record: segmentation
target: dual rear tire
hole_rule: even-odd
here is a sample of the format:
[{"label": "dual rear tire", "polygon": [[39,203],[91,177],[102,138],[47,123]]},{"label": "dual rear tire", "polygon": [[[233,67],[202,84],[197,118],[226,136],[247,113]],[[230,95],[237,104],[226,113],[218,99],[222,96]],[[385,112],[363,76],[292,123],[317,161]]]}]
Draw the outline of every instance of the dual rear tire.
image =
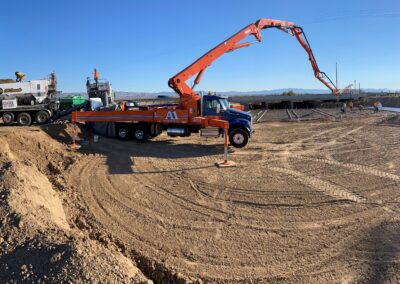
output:
[{"label": "dual rear tire", "polygon": [[14,114],[10,112],[5,112],[2,117],[3,123],[6,125],[10,125],[14,122],[15,118]]},{"label": "dual rear tire", "polygon": [[117,137],[122,140],[129,140],[133,138],[138,142],[143,142],[147,140],[149,135],[145,127],[139,125],[137,126],[132,127],[131,125],[127,124],[125,125],[118,125],[117,128]]},{"label": "dual rear tire", "polygon": [[[15,117],[14,113],[10,112],[5,112],[2,116],[3,123],[6,125],[10,125],[14,123],[15,120],[20,126],[28,126],[32,124],[32,117],[30,113],[26,112],[22,112],[17,115],[15,119]],[[47,123],[50,119],[50,114],[46,111],[40,111],[35,114],[35,119],[38,125],[39,124],[43,124]]]},{"label": "dual rear tire", "polygon": [[40,124],[44,124],[48,122],[50,119],[50,114],[46,111],[40,111],[36,113],[36,123]]},{"label": "dual rear tire", "polygon": [[31,125],[32,121],[31,115],[29,113],[23,112],[21,113],[19,113],[17,117],[17,123],[21,126],[27,126]]},{"label": "dual rear tire", "polygon": [[121,140],[129,140],[132,136],[131,129],[129,127],[125,126],[119,126],[117,129],[117,137]]},{"label": "dual rear tire", "polygon": [[143,142],[147,140],[149,135],[145,127],[141,126],[138,126],[133,129],[133,135],[134,139],[138,142]]}]

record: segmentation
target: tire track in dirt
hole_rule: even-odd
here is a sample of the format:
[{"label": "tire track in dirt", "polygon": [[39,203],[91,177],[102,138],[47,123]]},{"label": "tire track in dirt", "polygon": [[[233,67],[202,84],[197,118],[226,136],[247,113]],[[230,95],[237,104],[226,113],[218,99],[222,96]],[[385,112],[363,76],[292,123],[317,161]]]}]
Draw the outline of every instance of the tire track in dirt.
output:
[{"label": "tire track in dirt", "polygon": [[[148,247],[154,245],[152,242],[148,243],[146,239],[142,239],[135,233],[127,227],[124,222],[120,223],[119,218],[125,220],[128,216],[122,218],[123,215],[119,214],[114,210],[110,211],[107,208],[111,206],[104,204],[104,198],[100,199],[95,198],[100,208],[101,207],[110,220],[110,224],[115,223],[122,227],[129,234],[129,238],[133,237],[143,244],[147,244]],[[253,226],[249,227],[248,225],[244,227],[243,226],[243,230],[248,231],[249,229],[256,230],[263,232],[270,230],[281,230],[284,228],[281,226],[275,228],[266,226],[259,226],[257,229]],[[222,237],[221,229],[223,228],[221,223],[215,227],[215,236],[217,239]],[[252,270],[258,270],[258,278],[262,274],[261,272],[263,268],[261,267],[257,268],[253,266]],[[95,171],[96,168],[93,164],[93,168],[86,169],[91,172]],[[309,228],[309,226],[302,224],[298,227]],[[207,267],[215,269],[217,267],[206,265],[204,266]],[[96,192],[101,189],[97,187]],[[235,224],[236,226],[240,226],[240,224]],[[94,165],[99,163],[93,162]],[[103,222],[105,220],[102,218]],[[293,226],[290,227],[293,229]],[[289,227],[286,229],[289,230]],[[94,192],[91,193],[94,194]],[[100,175],[101,177],[101,172]]]},{"label": "tire track in dirt", "polygon": [[220,198],[214,193],[207,192],[204,186],[211,188],[219,187],[217,186],[219,185],[206,183],[202,181],[195,181],[199,185],[197,190],[204,198],[218,202],[223,202],[231,204],[236,206],[240,206],[254,208],[273,208],[277,209],[300,208],[309,208],[316,207],[329,206],[342,202],[346,202],[346,200],[337,200],[336,198],[332,200],[327,200],[316,202],[312,201],[307,203],[299,203],[269,202],[267,203],[259,201],[250,202],[239,199],[240,196],[246,197],[251,196],[256,200],[266,196],[267,195],[270,197],[289,198],[302,197],[315,197],[315,191],[303,191],[305,192],[288,191],[284,192],[268,191],[251,192],[243,190],[237,190],[233,188],[229,187],[223,187],[217,190],[218,193],[222,193],[222,192],[231,194],[240,195],[236,198],[229,197],[227,198]]},{"label": "tire track in dirt", "polygon": [[[100,180],[101,174],[91,175],[87,173],[97,173],[99,163],[95,158],[80,167],[75,169],[79,171],[79,184],[83,194],[86,205],[97,221],[98,219],[104,227],[113,228],[129,238],[133,237],[150,247],[154,245],[135,231],[134,231],[125,224],[124,219],[114,213],[115,209],[118,209],[122,204],[109,193],[99,180]],[[133,217],[132,210],[128,205],[128,210],[130,210],[131,217]],[[120,231],[118,227],[123,227],[125,230]],[[84,178],[90,176],[90,179]]]},{"label": "tire track in dirt", "polygon": [[300,182],[307,185],[312,187],[329,195],[335,198],[348,200],[359,203],[364,203],[368,201],[365,198],[355,193],[351,192],[346,189],[332,184],[328,182],[322,180],[315,177],[310,176],[297,171],[286,168],[273,167],[269,167],[271,170],[289,175],[295,177]]},{"label": "tire track in dirt", "polygon": [[[155,195],[159,201],[167,202],[167,204],[173,204],[177,210],[182,211],[195,213],[218,222],[223,221],[223,216],[229,213],[220,209],[211,207],[205,204],[195,202],[191,199],[188,199],[178,195],[170,189],[164,186],[154,184],[154,178],[155,174],[152,173],[148,174],[133,175],[133,181],[145,188],[145,193],[149,198]],[[102,185],[104,185],[104,191],[108,194],[110,199],[114,200],[129,211],[130,210],[134,210],[145,219],[153,220],[157,222],[160,221],[160,217],[153,211],[149,212],[151,203],[145,201],[144,207],[140,204],[143,199],[132,199],[131,196],[112,183],[109,177],[103,179],[103,175],[99,175],[99,179],[103,180]],[[173,218],[163,217],[163,224],[174,224],[175,227],[179,228],[181,227],[186,229],[196,227],[191,225],[183,225],[181,224],[177,225]],[[127,176],[125,180],[128,189],[130,184],[128,182],[132,177]],[[149,214],[144,214],[145,211]],[[119,184],[121,182],[118,178]]]},{"label": "tire track in dirt", "polygon": [[[368,233],[366,225],[377,220],[387,213],[379,206],[370,203],[363,197],[345,187],[333,183],[333,175],[342,169],[355,170],[333,163],[324,163],[327,159],[314,157],[324,155],[349,141],[333,141],[328,149],[320,150],[324,142],[344,139],[362,129],[359,125],[337,126],[331,122],[328,129],[315,135],[314,129],[300,136],[308,136],[288,144],[261,143],[262,138],[257,138],[260,148],[236,150],[232,154],[239,164],[238,168],[220,170],[213,168],[213,163],[222,157],[217,155],[171,158],[152,156],[153,150],[148,154],[148,149],[131,151],[130,157],[134,163],[132,174],[108,174],[109,164],[100,159],[92,159],[84,171],[78,171],[81,186],[90,209],[101,226],[120,235],[125,244],[144,253],[147,258],[164,265],[173,274],[180,273],[212,282],[268,282],[281,281],[306,283],[311,279],[319,279],[336,281],[337,271],[351,272],[358,262],[347,259],[349,249],[360,256],[360,262],[370,256],[361,249],[351,247],[359,235]],[[377,191],[384,175],[367,166],[360,169],[375,178],[369,179],[370,184],[363,184],[366,190],[375,186]],[[113,155],[115,163],[124,158],[122,143],[108,154]],[[321,168],[321,164],[329,165],[321,176],[315,176],[313,170]],[[268,149],[271,145],[284,151],[283,155],[272,153]],[[290,131],[286,131],[283,140],[290,142]],[[296,170],[298,161],[304,161],[304,168]],[[308,152],[301,152],[305,142]],[[395,185],[396,179],[386,178]],[[90,175],[90,180],[86,181],[84,175]],[[359,143],[356,138],[350,143]],[[202,144],[198,140],[191,138],[197,143]],[[160,147],[158,151],[166,151]]]},{"label": "tire track in dirt", "polygon": [[[95,218],[101,226],[112,232],[118,232],[118,238],[123,241],[125,245],[134,244],[133,248],[130,249],[133,257],[141,270],[146,273],[154,280],[158,282],[166,281],[171,282],[181,281],[181,279],[161,262],[155,262],[148,256],[150,255],[156,259],[159,254],[159,248],[163,244],[156,239],[148,237],[146,232],[138,232],[138,226],[132,226],[132,222],[125,222],[128,220],[132,220],[132,216],[118,214],[118,210],[119,206],[111,205],[106,202],[109,197],[105,198],[99,198],[97,194],[103,192],[104,188],[93,182],[95,179],[97,182],[100,175],[90,176],[94,179],[90,180],[83,178],[85,173],[92,172],[100,165],[93,160],[86,163],[82,166],[77,168],[80,185],[85,187],[82,192],[85,197],[85,202],[88,207],[89,211]],[[163,230],[164,234],[167,231]]]},{"label": "tire track in dirt", "polygon": [[372,175],[383,178],[390,179],[394,181],[400,181],[400,176],[390,173],[382,171],[366,166],[357,164],[347,163],[343,163],[336,160],[325,159],[321,158],[315,158],[304,156],[297,155],[293,155],[292,158],[296,158],[306,160],[332,165],[333,165],[362,173]]},{"label": "tire track in dirt", "polygon": [[[368,200],[356,193],[352,192],[347,189],[338,186],[331,183],[298,171],[291,169],[290,160],[293,157],[297,155],[291,152],[292,145],[301,144],[326,134],[336,133],[341,128],[335,128],[333,129],[329,129],[311,137],[298,140],[288,145],[282,145],[282,154],[280,155],[282,167],[266,166],[271,170],[292,176],[302,183],[340,200],[347,200],[359,203],[364,203]],[[335,145],[338,139],[346,137],[362,129],[364,127],[361,126],[336,136],[332,141],[325,142],[323,148],[327,145]],[[303,155],[316,152],[316,151],[321,150],[314,147],[310,149],[301,151]]]},{"label": "tire track in dirt", "polygon": [[[277,155],[284,155],[288,156],[294,153],[299,152],[303,155],[311,155],[322,151],[326,151],[333,147],[342,146],[346,146],[354,143],[354,141],[346,142],[337,142],[342,139],[342,140],[346,138],[350,135],[362,130],[365,126],[360,126],[345,132],[343,131],[347,129],[346,127],[337,127],[323,131],[317,134],[288,143],[282,144],[273,144],[268,146],[268,151],[277,152]],[[327,141],[316,142],[320,138],[329,138],[329,137],[333,138]]]}]

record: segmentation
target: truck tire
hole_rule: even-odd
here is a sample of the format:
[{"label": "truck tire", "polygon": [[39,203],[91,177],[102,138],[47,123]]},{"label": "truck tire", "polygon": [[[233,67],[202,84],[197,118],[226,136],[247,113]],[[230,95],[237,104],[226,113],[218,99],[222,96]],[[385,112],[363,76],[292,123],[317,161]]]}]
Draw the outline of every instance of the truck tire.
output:
[{"label": "truck tire", "polygon": [[50,116],[48,112],[44,111],[39,111],[36,115],[36,122],[39,124],[44,124],[48,122],[50,118]]},{"label": "truck tire", "polygon": [[21,113],[17,116],[17,123],[21,126],[27,126],[31,125],[32,121],[32,119],[29,113],[23,112]]},{"label": "truck tire", "polygon": [[241,148],[247,145],[249,137],[249,134],[244,130],[240,128],[236,128],[231,131],[229,135],[229,140],[231,145],[236,148]]},{"label": "truck tire", "polygon": [[30,105],[32,105],[32,106],[36,104],[36,98],[32,95],[31,94],[30,101]]},{"label": "truck tire", "polygon": [[131,138],[132,132],[131,128],[129,126],[125,125],[119,125],[116,132],[117,136],[120,140],[129,140]]},{"label": "truck tire", "polygon": [[148,134],[146,128],[142,126],[137,126],[136,128],[135,126],[133,133],[134,139],[138,142],[143,142],[147,140],[148,138]]},{"label": "truck tire", "polygon": [[14,114],[10,112],[5,112],[2,117],[3,123],[6,125],[10,125],[14,122],[15,118]]}]

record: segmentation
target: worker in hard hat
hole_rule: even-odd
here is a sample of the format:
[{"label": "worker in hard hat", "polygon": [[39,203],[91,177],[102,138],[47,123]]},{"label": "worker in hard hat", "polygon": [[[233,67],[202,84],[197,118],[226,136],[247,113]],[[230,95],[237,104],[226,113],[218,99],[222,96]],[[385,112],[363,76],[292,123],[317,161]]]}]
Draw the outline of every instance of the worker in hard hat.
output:
[{"label": "worker in hard hat", "polygon": [[22,82],[25,76],[25,74],[21,72],[17,71],[16,73],[15,71],[16,81],[17,82]]},{"label": "worker in hard hat", "polygon": [[96,87],[97,86],[99,77],[99,74],[96,68],[94,70],[94,79],[96,83]]}]

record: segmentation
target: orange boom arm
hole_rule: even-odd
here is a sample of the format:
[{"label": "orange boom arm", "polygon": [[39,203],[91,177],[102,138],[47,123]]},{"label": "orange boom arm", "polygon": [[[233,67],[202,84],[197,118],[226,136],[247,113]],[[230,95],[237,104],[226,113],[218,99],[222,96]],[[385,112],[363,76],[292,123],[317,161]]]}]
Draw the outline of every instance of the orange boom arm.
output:
[{"label": "orange boom arm", "polygon": [[[255,23],[251,24],[229,38],[202,56],[189,66],[170,79],[168,83],[171,88],[180,95],[180,101],[183,107],[188,109],[193,108],[197,110],[197,101],[200,99],[193,89],[200,81],[207,67],[211,65],[214,61],[224,54],[247,46],[255,42],[248,42],[238,43],[242,40],[251,35],[255,37],[256,41],[261,42],[261,31],[268,28],[276,28],[296,37],[296,38],[307,53],[316,78],[321,81],[324,85],[330,89],[335,96],[339,96],[339,92],[336,87],[326,74],[320,71],[310,46],[302,28],[295,25],[294,23],[285,21],[270,19],[260,19]],[[192,86],[190,86],[185,82],[194,75],[197,75]]]}]

